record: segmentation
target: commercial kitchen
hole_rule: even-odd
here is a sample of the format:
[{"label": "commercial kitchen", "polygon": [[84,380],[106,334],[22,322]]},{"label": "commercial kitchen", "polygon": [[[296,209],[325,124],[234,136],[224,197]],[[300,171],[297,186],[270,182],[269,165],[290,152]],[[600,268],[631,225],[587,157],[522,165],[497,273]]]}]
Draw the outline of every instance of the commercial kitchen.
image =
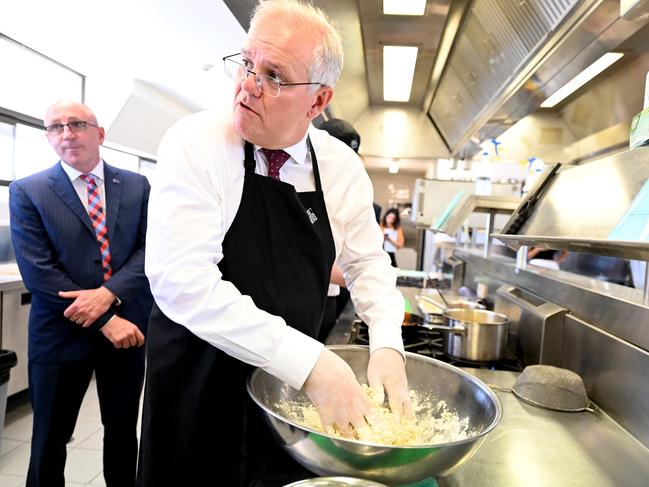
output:
[{"label": "commercial kitchen", "polygon": [[[313,433],[280,421],[267,403],[268,421],[280,445],[313,474],[310,481],[286,471],[285,485],[551,486],[641,486],[649,484],[649,68],[649,0],[314,0],[342,33],[345,62],[332,102],[312,124],[318,127],[329,119],[346,119],[360,135],[359,151],[383,213],[394,207],[400,215],[406,245],[396,251],[397,285],[406,302],[402,333],[405,351],[462,381],[430,386],[461,410],[463,402],[476,402],[487,419],[475,440],[393,457],[388,449],[331,440],[345,455],[326,449]],[[256,0],[114,1],[102,6],[75,0],[64,5],[35,0],[0,6],[0,350],[0,421],[6,415],[0,441],[0,486],[25,485],[32,421],[28,392],[27,327],[31,298],[18,271],[9,228],[9,183],[51,166],[57,160],[44,135],[43,114],[51,102],[63,98],[85,101],[107,131],[101,155],[109,164],[143,174],[155,186],[157,147],[166,131],[182,117],[205,109],[231,110],[232,81],[223,73],[223,58],[240,51]],[[101,429],[96,393],[90,390],[68,450],[67,485],[103,485]],[[512,392],[534,365],[553,366],[576,373],[575,389],[584,384],[585,403],[571,411],[543,407]],[[369,345],[368,328],[348,300],[325,342],[331,348]],[[335,483],[317,483],[316,477],[348,477]],[[447,308],[460,308],[467,313],[454,320]],[[8,366],[6,350],[15,352],[18,364]],[[411,384],[428,382],[409,373]],[[545,260],[534,255],[540,250],[551,256]]]}]

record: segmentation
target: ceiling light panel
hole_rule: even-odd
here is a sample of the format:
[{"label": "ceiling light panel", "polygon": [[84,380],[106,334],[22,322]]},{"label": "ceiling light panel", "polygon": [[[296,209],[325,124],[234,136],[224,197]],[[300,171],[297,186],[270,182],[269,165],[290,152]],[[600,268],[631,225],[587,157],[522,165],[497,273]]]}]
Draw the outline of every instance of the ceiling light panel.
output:
[{"label": "ceiling light panel", "polygon": [[383,11],[384,15],[407,15],[420,16],[424,15],[426,8],[426,0],[383,0]]},{"label": "ceiling light panel", "polygon": [[385,101],[409,102],[418,50],[418,48],[410,46],[383,46],[383,97]]}]

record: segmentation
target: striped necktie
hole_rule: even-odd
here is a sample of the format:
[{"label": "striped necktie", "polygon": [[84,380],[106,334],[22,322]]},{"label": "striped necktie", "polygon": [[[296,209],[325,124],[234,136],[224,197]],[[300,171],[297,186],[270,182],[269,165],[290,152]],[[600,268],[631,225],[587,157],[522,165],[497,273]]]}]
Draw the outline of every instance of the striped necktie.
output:
[{"label": "striped necktie", "polygon": [[291,156],[283,150],[262,149],[268,161],[268,176],[273,179],[280,180],[279,173],[280,169],[288,159]]},{"label": "striped necktie", "polygon": [[105,213],[101,204],[101,200],[96,181],[93,175],[83,174],[79,177],[87,183],[88,203],[88,211],[100,249],[102,258],[103,279],[106,281],[112,276],[111,257],[107,232],[107,227]]}]

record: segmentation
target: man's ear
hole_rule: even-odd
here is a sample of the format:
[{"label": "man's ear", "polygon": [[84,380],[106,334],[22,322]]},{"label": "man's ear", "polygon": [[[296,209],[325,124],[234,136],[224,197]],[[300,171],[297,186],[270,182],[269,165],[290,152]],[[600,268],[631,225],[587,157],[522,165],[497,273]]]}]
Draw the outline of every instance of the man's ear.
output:
[{"label": "man's ear", "polygon": [[103,127],[99,127],[98,130],[99,137],[99,141],[100,145],[103,144],[105,137],[105,131]]},{"label": "man's ear", "polygon": [[318,89],[315,95],[315,97],[312,104],[309,108],[308,114],[308,118],[313,119],[322,113],[332,99],[333,97],[333,88],[327,86],[323,86]]}]

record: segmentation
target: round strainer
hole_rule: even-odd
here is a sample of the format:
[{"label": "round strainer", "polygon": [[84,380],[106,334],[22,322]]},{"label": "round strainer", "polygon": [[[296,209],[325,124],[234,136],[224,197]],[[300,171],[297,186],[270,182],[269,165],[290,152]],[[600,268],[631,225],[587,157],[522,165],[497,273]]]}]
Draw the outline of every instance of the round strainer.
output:
[{"label": "round strainer", "polygon": [[573,412],[591,410],[589,401],[583,381],[579,375],[570,370],[546,365],[532,365],[525,368],[518,378],[511,391],[522,400],[533,405],[559,411]]}]

